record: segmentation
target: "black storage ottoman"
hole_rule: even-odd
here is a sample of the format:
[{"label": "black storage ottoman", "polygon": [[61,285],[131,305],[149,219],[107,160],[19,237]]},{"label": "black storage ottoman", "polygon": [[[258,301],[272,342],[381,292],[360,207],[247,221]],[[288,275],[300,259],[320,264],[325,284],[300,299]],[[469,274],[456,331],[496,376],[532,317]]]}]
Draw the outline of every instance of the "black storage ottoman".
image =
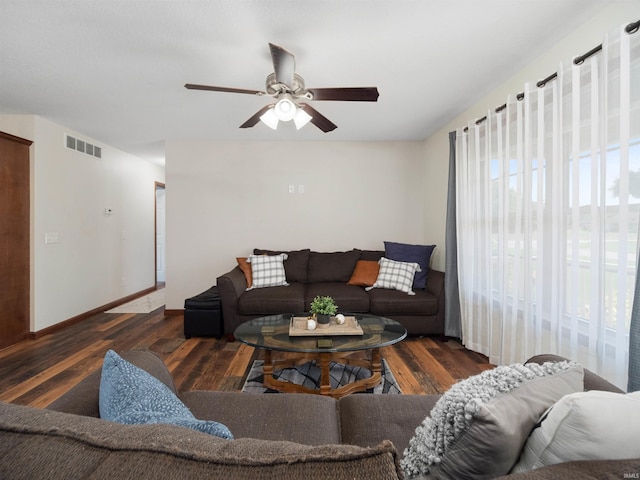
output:
[{"label": "black storage ottoman", "polygon": [[185,338],[189,339],[193,336],[200,337],[212,337],[221,338],[224,332],[222,313],[219,293],[216,285],[194,297],[185,300],[184,307],[184,332]]}]

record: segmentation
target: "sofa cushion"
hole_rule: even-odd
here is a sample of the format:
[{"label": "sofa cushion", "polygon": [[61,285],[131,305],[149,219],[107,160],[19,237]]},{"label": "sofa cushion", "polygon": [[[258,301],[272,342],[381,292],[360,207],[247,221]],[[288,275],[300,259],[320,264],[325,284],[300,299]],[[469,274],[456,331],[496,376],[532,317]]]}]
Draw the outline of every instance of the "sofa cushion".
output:
[{"label": "sofa cushion", "polygon": [[378,276],[380,267],[378,261],[358,260],[358,261],[350,279],[347,283],[350,285],[361,286],[366,287],[374,284]]},{"label": "sofa cushion", "polygon": [[228,441],[198,432],[170,425],[121,425],[94,418],[84,417],[0,402],[0,478],[40,480],[52,478],[53,471],[57,478],[103,480],[115,478],[127,480],[150,480],[184,478],[241,480],[252,478],[285,478],[289,480],[353,479],[366,480],[373,478],[397,479],[401,477],[395,449],[389,440],[371,448],[348,445],[330,445],[312,446],[283,441],[269,441],[246,438]]},{"label": "sofa cushion", "polygon": [[384,257],[379,260],[380,268],[378,276],[373,286],[365,288],[367,291],[376,288],[383,288],[399,290],[410,295],[416,295],[412,289],[413,285],[413,280],[416,272],[420,271],[420,267],[418,263],[412,262],[413,263],[393,261]]},{"label": "sofa cushion", "polygon": [[252,278],[252,284],[247,290],[258,288],[281,286],[287,286],[286,276],[283,262],[288,258],[286,253],[277,255],[252,255],[247,258],[247,262],[251,264]]},{"label": "sofa cushion", "polygon": [[338,307],[338,311],[342,313],[360,313],[369,312],[370,305],[368,293],[362,288],[344,283],[328,282],[322,282],[320,283],[308,284],[306,288],[305,299],[305,311],[308,311],[312,300],[317,296],[329,296],[333,298]]},{"label": "sofa cushion", "polygon": [[403,452],[409,445],[410,440],[414,434],[416,428],[429,413],[441,395],[350,395],[340,399],[338,403],[342,436],[342,442],[365,447],[376,445],[385,439],[391,440],[399,452]]},{"label": "sofa cushion", "polygon": [[357,262],[360,258],[360,250],[354,250],[343,252],[331,252],[327,253],[311,252],[309,258],[309,263],[307,283],[333,282],[348,282],[355,268]]},{"label": "sofa cushion", "polygon": [[310,445],[332,444],[341,443],[340,426],[337,411],[337,400],[331,397],[316,395],[306,395],[287,393],[269,395],[265,394],[259,395],[246,393],[215,391],[190,391],[180,397],[196,417],[204,419],[216,419],[229,427],[236,439],[248,437],[265,440],[285,440]]},{"label": "sofa cushion", "polygon": [[254,249],[254,255],[277,255],[282,253],[286,253],[288,257],[284,262],[286,278],[288,282],[298,282],[303,283],[307,281],[307,273],[310,250],[306,249],[293,251],[278,251],[259,249]]},{"label": "sofa cushion", "polygon": [[378,262],[385,254],[386,253],[382,250],[361,250],[360,259],[361,260]]},{"label": "sofa cushion", "polygon": [[374,289],[369,291],[370,313],[383,316],[404,315],[436,315],[438,311],[438,300],[434,295],[424,290],[419,290],[415,291],[415,295],[410,296],[403,292],[397,290],[385,289]]},{"label": "sofa cushion", "polygon": [[640,392],[624,394],[598,391],[576,393],[565,396],[556,403],[544,414],[539,423],[528,438],[519,461],[513,469],[516,473],[529,471],[543,466],[579,460],[607,460],[633,458],[640,458]]},{"label": "sofa cushion", "polygon": [[408,262],[414,262],[420,264],[420,269],[416,272],[413,283],[413,289],[422,289],[426,288],[426,284],[431,256],[436,245],[416,245],[385,241],[385,257],[395,261]]},{"label": "sofa cushion", "polygon": [[150,374],[123,359],[113,350],[109,350],[105,356],[102,371],[99,400],[101,418],[119,423],[130,424],[143,424],[166,423],[181,426],[227,439],[234,438],[226,426],[214,421],[204,421],[196,419],[190,411],[167,386]]},{"label": "sofa cushion", "polygon": [[298,283],[292,283],[287,286],[253,289],[242,293],[238,301],[238,312],[242,315],[264,315],[284,313],[293,313],[304,312],[308,305],[305,308],[305,285]]},{"label": "sofa cushion", "polygon": [[493,478],[508,473],[517,461],[526,439],[543,412],[550,406],[565,395],[583,390],[583,367],[575,362],[550,362],[542,365],[537,364],[501,366],[466,379],[452,386],[435,405],[430,414],[417,429],[403,458],[402,463],[407,478],[429,473],[432,478],[456,480]]}]

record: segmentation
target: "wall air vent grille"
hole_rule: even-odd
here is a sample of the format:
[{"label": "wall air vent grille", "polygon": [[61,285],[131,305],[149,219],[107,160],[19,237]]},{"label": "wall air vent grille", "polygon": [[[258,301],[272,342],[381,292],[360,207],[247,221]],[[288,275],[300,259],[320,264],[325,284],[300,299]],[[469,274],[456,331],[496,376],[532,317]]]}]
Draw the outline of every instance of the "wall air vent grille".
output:
[{"label": "wall air vent grille", "polygon": [[102,158],[102,152],[101,147],[99,147],[80,139],[78,139],[70,135],[66,134],[65,137],[65,147],[97,158]]}]

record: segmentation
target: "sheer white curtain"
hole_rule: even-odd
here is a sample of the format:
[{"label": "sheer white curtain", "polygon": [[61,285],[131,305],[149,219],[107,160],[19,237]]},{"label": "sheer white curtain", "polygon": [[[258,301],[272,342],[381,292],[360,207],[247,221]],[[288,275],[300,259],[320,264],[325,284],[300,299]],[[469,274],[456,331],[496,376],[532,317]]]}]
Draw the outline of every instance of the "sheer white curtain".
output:
[{"label": "sheer white curtain", "polygon": [[635,280],[640,208],[640,33],[628,34],[623,26],[605,37],[602,51],[587,58],[581,66],[571,61],[559,66],[557,77],[542,87],[527,83],[520,98],[509,98],[503,110],[488,112],[486,119],[458,131],[456,140],[458,259],[463,342],[468,348],[486,354],[494,365],[520,362],[537,353],[555,353],[577,360],[621,387],[626,389],[630,320]]}]

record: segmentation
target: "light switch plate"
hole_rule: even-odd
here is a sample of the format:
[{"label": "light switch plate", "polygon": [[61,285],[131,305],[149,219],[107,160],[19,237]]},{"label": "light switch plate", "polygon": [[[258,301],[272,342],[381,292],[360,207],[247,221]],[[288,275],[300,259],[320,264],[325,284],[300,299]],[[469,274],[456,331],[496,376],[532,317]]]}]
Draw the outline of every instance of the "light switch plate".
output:
[{"label": "light switch plate", "polygon": [[46,233],[45,234],[45,244],[55,244],[59,243],[59,233],[57,232],[48,232]]}]

